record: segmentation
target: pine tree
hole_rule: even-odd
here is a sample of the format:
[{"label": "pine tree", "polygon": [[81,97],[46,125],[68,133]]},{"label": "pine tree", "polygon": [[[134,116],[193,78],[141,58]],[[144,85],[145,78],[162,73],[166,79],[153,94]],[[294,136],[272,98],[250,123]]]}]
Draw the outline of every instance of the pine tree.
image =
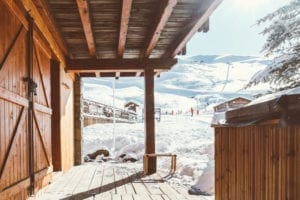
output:
[{"label": "pine tree", "polygon": [[250,81],[246,87],[252,86],[261,82],[269,82],[271,87],[274,91],[283,90],[288,88],[292,88],[300,86],[300,0],[292,0],[289,4],[280,8],[274,12],[269,14],[263,18],[258,21],[258,25],[269,22],[271,23],[263,30],[262,34],[267,36],[267,39],[263,47],[262,51],[268,56],[273,56],[275,57],[270,65],[264,70],[256,74]]}]

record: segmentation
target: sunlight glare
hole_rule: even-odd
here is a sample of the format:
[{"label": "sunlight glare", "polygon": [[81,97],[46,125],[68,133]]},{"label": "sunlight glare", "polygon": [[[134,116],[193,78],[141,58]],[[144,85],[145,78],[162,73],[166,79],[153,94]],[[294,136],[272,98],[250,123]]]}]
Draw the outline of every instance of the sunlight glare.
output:
[{"label": "sunlight glare", "polygon": [[233,4],[237,9],[244,10],[251,10],[261,7],[259,6],[264,6],[269,4],[272,1],[270,0],[233,0]]}]

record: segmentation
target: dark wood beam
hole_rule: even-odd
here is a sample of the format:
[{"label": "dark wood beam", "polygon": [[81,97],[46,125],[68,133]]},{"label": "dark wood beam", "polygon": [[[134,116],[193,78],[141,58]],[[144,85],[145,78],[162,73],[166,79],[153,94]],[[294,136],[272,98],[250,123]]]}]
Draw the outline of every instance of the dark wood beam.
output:
[{"label": "dark wood beam", "polygon": [[173,44],[167,51],[164,55],[163,57],[167,58],[168,57],[174,57],[180,52],[195,33],[208,21],[209,17],[222,1],[223,0],[215,0],[211,1],[209,0],[205,0],[207,1],[203,1],[203,7],[204,13],[200,15],[194,20],[189,24],[188,24],[186,29],[178,35],[172,43]]},{"label": "dark wood beam", "polygon": [[152,67],[155,71],[166,71],[170,69],[171,69],[171,67],[177,63],[177,59],[146,59],[142,60],[138,59],[121,59],[123,60],[115,59],[73,59],[71,60],[67,60],[67,62],[65,70],[68,72],[80,73],[83,72],[123,72],[134,71],[139,72],[144,70],[148,67]]},{"label": "dark wood beam", "polygon": [[126,41],[128,28],[129,21],[131,9],[132,4],[132,0],[122,0],[122,10],[120,24],[119,38],[118,47],[118,57],[121,58],[122,58],[124,53]]},{"label": "dark wood beam", "polygon": [[[144,113],[145,119],[144,117],[145,123],[145,152],[146,154],[150,154],[155,153],[155,122],[154,95],[154,72],[153,68],[146,68],[144,72],[145,72],[144,81],[145,79],[145,94],[144,105],[145,105]],[[148,161],[143,164],[148,166],[143,166],[145,167],[143,168],[148,170],[143,173],[148,174],[152,174],[156,172],[156,157],[150,157]]]},{"label": "dark wood beam", "polygon": [[165,0],[161,1],[161,4],[159,13],[153,25],[149,35],[148,37],[148,41],[146,43],[146,47],[143,56],[147,58],[149,57],[151,53],[158,41],[162,31],[164,28],[173,10],[177,3],[177,0]]},{"label": "dark wood beam", "polygon": [[61,32],[59,30],[49,9],[49,6],[47,1],[43,0],[33,0],[33,1],[37,8],[39,12],[39,13],[44,20],[45,23],[49,30],[52,34],[55,40],[60,48],[64,54],[65,55],[69,55],[67,56],[72,57],[68,49],[65,41],[62,36]]},{"label": "dark wood beam", "polygon": [[89,7],[88,2],[87,0],[76,0],[79,12],[83,27],[84,33],[86,38],[87,44],[90,54],[90,55],[94,57],[95,55],[96,50],[94,38],[92,28],[90,17]]}]

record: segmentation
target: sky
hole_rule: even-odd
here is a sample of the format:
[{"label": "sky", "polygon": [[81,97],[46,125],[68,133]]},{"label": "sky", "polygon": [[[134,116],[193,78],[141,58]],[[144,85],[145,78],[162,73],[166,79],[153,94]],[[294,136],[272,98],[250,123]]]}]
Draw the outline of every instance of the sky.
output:
[{"label": "sky", "polygon": [[187,56],[198,55],[200,54],[205,55],[249,55],[262,56],[261,50],[265,40],[265,37],[259,34],[264,28],[265,24],[259,26],[255,25],[257,20],[276,10],[291,1],[289,0],[224,0],[215,11],[210,18],[210,30],[206,33],[196,33],[187,45]]}]

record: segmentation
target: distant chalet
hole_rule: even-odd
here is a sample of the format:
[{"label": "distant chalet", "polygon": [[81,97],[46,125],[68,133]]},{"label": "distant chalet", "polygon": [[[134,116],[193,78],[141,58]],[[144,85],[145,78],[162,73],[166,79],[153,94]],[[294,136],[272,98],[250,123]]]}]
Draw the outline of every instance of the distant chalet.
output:
[{"label": "distant chalet", "polygon": [[125,110],[127,107],[127,110],[130,110],[136,112],[137,108],[138,107],[140,106],[136,103],[132,101],[129,102],[124,105]]},{"label": "distant chalet", "polygon": [[214,112],[224,112],[230,110],[236,109],[242,107],[247,104],[251,102],[251,100],[241,97],[238,97],[236,98],[235,98],[220,104],[214,107]]}]

